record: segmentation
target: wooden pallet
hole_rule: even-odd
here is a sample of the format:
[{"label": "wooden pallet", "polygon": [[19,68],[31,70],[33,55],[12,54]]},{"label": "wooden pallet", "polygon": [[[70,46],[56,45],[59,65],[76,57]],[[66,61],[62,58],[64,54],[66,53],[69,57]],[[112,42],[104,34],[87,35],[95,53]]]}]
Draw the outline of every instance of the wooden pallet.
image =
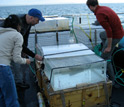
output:
[{"label": "wooden pallet", "polygon": [[[51,86],[46,76],[43,73],[41,80],[41,82],[38,82],[42,84],[43,94],[44,92],[45,97],[46,97],[50,107],[107,107],[105,106],[109,105],[109,98],[111,95],[112,87],[112,83],[113,82],[109,81],[105,83],[106,82],[102,82],[95,84],[81,84],[74,88],[66,89],[67,90],[54,91]],[[41,85],[40,86],[41,88]]]}]

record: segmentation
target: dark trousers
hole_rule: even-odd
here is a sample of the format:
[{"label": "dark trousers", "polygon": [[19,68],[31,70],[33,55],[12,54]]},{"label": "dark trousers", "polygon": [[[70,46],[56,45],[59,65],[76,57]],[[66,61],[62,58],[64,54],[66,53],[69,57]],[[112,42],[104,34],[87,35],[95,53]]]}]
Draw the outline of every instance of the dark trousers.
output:
[{"label": "dark trousers", "polygon": [[113,67],[111,61],[111,57],[113,52],[115,48],[115,47],[120,40],[121,39],[112,39],[112,42],[111,51],[107,53],[103,53],[108,44],[107,36],[105,31],[104,31],[100,33],[100,37],[102,41],[103,46],[102,50],[102,54],[101,57],[106,60],[107,60],[107,73],[109,77],[110,80],[114,81],[114,72]]}]

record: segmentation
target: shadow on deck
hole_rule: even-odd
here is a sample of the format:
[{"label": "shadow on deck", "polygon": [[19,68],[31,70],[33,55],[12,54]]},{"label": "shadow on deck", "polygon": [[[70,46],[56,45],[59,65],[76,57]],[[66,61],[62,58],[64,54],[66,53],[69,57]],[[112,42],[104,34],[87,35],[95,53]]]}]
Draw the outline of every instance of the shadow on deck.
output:
[{"label": "shadow on deck", "polygon": [[[20,106],[21,107],[39,107],[38,100],[37,96],[38,88],[35,76],[32,72],[28,65],[25,65],[25,68],[24,68],[26,72],[26,84],[27,82],[30,86],[30,88],[28,89],[23,90],[25,89],[19,89],[17,88],[18,95]],[[34,67],[33,63],[31,63],[31,66],[34,70]]]}]

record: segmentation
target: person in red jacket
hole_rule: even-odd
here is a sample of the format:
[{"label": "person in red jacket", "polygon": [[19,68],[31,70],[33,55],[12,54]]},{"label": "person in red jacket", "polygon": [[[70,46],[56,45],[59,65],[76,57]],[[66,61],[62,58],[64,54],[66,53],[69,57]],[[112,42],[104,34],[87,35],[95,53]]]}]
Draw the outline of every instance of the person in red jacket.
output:
[{"label": "person in red jacket", "polygon": [[93,12],[96,17],[96,18],[100,24],[105,30],[105,32],[100,33],[100,35],[102,42],[103,46],[102,50],[102,54],[101,57],[106,60],[107,60],[107,73],[109,77],[109,79],[113,81],[114,83],[114,72],[111,62],[111,55],[117,43],[120,41],[124,34],[123,28],[121,24],[121,22],[118,16],[111,8],[104,6],[100,6],[98,2],[98,0],[87,0],[86,5],[87,3],[88,8]]}]

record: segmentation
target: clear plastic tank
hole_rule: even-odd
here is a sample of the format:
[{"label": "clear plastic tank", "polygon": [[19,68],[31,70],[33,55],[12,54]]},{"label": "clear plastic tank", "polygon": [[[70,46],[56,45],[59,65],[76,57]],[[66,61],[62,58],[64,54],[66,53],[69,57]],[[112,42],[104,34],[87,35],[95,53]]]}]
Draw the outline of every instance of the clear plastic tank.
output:
[{"label": "clear plastic tank", "polygon": [[103,59],[96,55],[84,45],[82,44],[70,44],[72,45],[68,45],[50,46],[42,47],[42,52],[43,50],[45,68],[44,70],[45,74],[50,81],[52,87],[54,91],[66,89],[75,87],[80,84],[90,84],[99,82],[104,81],[106,81],[106,61],[103,60]]}]

